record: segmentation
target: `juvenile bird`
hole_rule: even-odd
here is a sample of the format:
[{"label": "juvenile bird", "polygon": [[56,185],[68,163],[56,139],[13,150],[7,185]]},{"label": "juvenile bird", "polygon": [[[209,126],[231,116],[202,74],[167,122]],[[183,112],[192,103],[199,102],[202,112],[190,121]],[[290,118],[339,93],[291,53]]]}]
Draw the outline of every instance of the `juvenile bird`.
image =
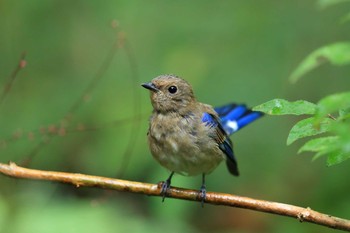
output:
[{"label": "juvenile bird", "polygon": [[163,182],[161,192],[163,195],[163,201],[170,186],[172,178],[175,172],[182,175],[193,176],[202,174],[202,184],[199,193],[203,205],[206,196],[205,175],[210,173],[225,159],[230,173],[236,176],[239,175],[236,159],[234,155],[232,143],[229,136],[246,125],[261,117],[262,113],[249,110],[245,105],[230,104],[215,108],[197,101],[194,95],[192,88],[188,82],[181,78],[174,75],[162,75],[155,78],[150,82],[142,84],[143,87],[150,90],[150,97],[153,108],[148,131],[148,141],[150,150],[154,158],[163,166],[171,171],[170,177]]}]

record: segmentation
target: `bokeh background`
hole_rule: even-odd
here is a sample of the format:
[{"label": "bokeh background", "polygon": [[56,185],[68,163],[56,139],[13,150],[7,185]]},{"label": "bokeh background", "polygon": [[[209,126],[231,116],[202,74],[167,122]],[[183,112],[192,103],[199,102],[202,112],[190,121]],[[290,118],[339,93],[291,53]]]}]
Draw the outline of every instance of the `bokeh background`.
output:
[{"label": "bokeh background", "polygon": [[[2,91],[15,69],[22,53],[26,52],[27,66],[18,73],[11,89],[0,106],[0,162],[12,161],[39,169],[83,173],[153,183],[166,179],[169,173],[152,159],[146,141],[146,134],[151,107],[148,92],[139,85],[161,74],[170,73],[180,75],[191,83],[199,100],[214,105],[236,102],[254,106],[274,98],[293,100],[304,99],[315,103],[325,95],[348,90],[350,85],[349,75],[350,67],[333,67],[327,64],[310,73],[296,84],[289,84],[288,77],[306,55],[325,44],[350,39],[349,23],[340,24],[340,18],[349,11],[349,4],[342,4],[323,9],[317,8],[317,1],[296,0],[292,1],[159,1],[60,1],[46,0],[16,1],[2,0],[0,4],[0,85]],[[242,232],[331,232],[327,228],[298,221],[294,219],[241,209],[206,205],[202,209],[199,203],[168,199],[162,204],[160,198],[88,188],[78,188],[68,185],[40,181],[20,180],[0,176],[0,233],[88,232]],[[349,181],[349,161],[333,167],[326,167],[324,158],[311,162],[312,154],[296,154],[301,141],[287,147],[286,138],[292,126],[300,117],[266,117],[232,136],[241,173],[239,178],[231,177],[223,164],[207,178],[208,190],[228,193],[303,206],[344,218],[350,218]],[[178,175],[173,178],[173,185],[195,189],[200,187],[202,177],[183,177]]]}]

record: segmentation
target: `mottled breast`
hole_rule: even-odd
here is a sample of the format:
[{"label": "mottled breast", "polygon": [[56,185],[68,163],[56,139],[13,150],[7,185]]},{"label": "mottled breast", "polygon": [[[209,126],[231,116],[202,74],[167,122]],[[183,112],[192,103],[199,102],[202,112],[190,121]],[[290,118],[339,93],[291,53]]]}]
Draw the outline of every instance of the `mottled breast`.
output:
[{"label": "mottled breast", "polygon": [[159,113],[154,113],[150,120],[150,126],[148,134],[149,145],[152,154],[157,161],[163,166],[172,171],[185,175],[195,175],[203,173],[208,174],[224,159],[224,155],[214,140],[210,136],[210,129],[203,124],[201,120],[201,116],[197,116],[191,113],[184,115],[179,115],[178,113],[170,112],[165,114]]}]

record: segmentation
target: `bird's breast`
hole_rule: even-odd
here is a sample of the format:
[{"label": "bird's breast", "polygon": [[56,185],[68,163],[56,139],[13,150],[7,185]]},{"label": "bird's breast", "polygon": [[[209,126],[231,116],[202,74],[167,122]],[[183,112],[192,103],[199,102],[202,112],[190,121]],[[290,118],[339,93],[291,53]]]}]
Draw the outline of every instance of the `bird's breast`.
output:
[{"label": "bird's breast", "polygon": [[185,116],[181,116],[174,114],[154,114],[151,119],[148,135],[149,144],[153,157],[162,165],[172,171],[186,175],[195,175],[203,173],[209,173],[223,160],[224,156],[213,139],[208,136],[207,130],[199,118],[191,114]]}]

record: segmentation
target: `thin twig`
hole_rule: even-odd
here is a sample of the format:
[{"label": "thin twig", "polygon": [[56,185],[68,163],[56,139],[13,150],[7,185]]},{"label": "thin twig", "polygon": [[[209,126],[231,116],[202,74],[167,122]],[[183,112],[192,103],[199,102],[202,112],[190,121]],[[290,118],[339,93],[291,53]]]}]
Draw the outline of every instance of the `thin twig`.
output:
[{"label": "thin twig", "polygon": [[[72,117],[75,112],[80,108],[84,101],[87,97],[93,90],[104,76],[105,72],[107,71],[111,64],[119,48],[120,40],[120,34],[117,30],[117,35],[115,40],[111,48],[107,54],[105,58],[95,74],[86,87],[81,93],[79,97],[76,100],[70,107],[61,121],[61,124],[66,125],[72,121]],[[31,152],[27,155],[30,159],[27,159],[27,163],[32,161],[37,154],[41,151],[44,146],[49,143],[45,143],[39,142]],[[51,138],[50,143],[55,135],[51,134],[47,136]]]},{"label": "thin twig", "polygon": [[66,117],[65,115],[66,120],[70,118],[72,114],[73,114],[79,109],[81,105],[89,94],[97,87],[97,85],[104,76],[106,72],[110,66],[119,48],[120,40],[120,34],[121,33],[117,32],[117,36],[111,48],[104,59],[102,63],[93,77],[85,88],[81,93],[79,98],[77,98],[75,102],[71,105],[67,112]]},{"label": "thin twig", "polygon": [[[110,128],[131,123],[133,123],[136,117],[139,118],[147,116],[134,116],[109,122],[102,124],[93,126],[89,125],[90,126],[85,126],[82,124],[74,128],[71,127],[63,128],[56,127],[55,125],[48,126],[48,128],[42,128],[38,130],[34,131],[34,130],[30,131],[34,138],[34,133],[41,133],[41,136],[46,137],[43,139],[41,139],[31,151],[30,153],[26,155],[20,163],[21,166],[29,166],[35,157],[38,153],[45,145],[49,144],[54,137],[66,135],[66,134],[86,132],[92,132],[104,129],[110,129]],[[10,142],[16,141],[13,136],[6,139],[0,141],[0,143],[5,143],[5,145]],[[61,129],[65,133],[62,135]],[[45,132],[39,132],[43,130]],[[22,134],[28,134],[27,132]],[[52,127],[52,129],[49,128]]]},{"label": "thin twig", "polygon": [[[7,164],[0,163],[0,172],[8,176],[20,178],[40,180],[54,181],[73,184],[77,187],[85,186],[92,187],[96,187],[126,192],[150,195],[151,196],[163,196],[160,193],[161,189],[161,185],[152,184],[102,177],[73,173],[58,172],[29,169],[20,167],[13,163]],[[275,202],[261,200],[228,194],[212,192],[207,192],[205,202],[209,204],[235,207],[247,209],[279,215],[292,217],[301,222],[308,222],[332,228],[346,231],[350,231],[350,220],[343,219],[318,212],[311,209]],[[172,187],[167,194],[168,197],[173,198],[194,201],[201,201],[198,191]]]},{"label": "thin twig", "polygon": [[9,78],[7,83],[5,84],[2,92],[0,96],[0,107],[1,105],[10,91],[15,80],[20,70],[21,70],[25,67],[27,62],[26,62],[25,58],[26,54],[26,52],[22,52],[20,59],[16,67],[12,72]]},{"label": "thin twig", "polygon": [[121,159],[120,166],[117,172],[116,177],[123,177],[125,172],[127,169],[133,154],[135,147],[135,142],[139,136],[141,127],[140,128],[141,102],[140,91],[137,91],[137,87],[139,87],[139,83],[138,79],[139,79],[137,64],[134,54],[130,46],[126,37],[124,36],[123,40],[121,40],[123,44],[122,46],[126,52],[127,56],[130,66],[131,74],[131,78],[132,84],[130,89],[132,90],[133,107],[134,123],[131,129],[127,146],[123,154]]},{"label": "thin twig", "polygon": [[37,144],[36,145],[26,157],[20,162],[21,166],[29,166],[32,162],[37,153],[48,143],[52,140],[52,137],[47,137],[45,141],[41,141]]},{"label": "thin twig", "polygon": [[331,119],[336,121],[337,120],[336,117],[332,116],[334,115],[328,114],[328,117]]},{"label": "thin twig", "polygon": [[102,130],[110,129],[122,125],[130,124],[135,122],[135,118],[140,119],[144,118],[145,120],[149,116],[148,112],[147,114],[141,114],[143,115],[133,116],[127,117],[109,122],[92,125],[88,125],[81,122],[75,126],[63,127],[58,126],[60,125],[51,124],[47,126],[43,126],[38,129],[34,129],[26,131],[21,130],[21,129],[17,132],[15,132],[11,135],[0,139],[0,143],[8,144],[13,143],[21,139],[25,139],[34,140],[34,138],[38,138],[45,137],[46,143],[48,137],[61,135],[59,130],[64,130],[65,134],[63,135],[67,135],[72,133],[91,132]]}]

